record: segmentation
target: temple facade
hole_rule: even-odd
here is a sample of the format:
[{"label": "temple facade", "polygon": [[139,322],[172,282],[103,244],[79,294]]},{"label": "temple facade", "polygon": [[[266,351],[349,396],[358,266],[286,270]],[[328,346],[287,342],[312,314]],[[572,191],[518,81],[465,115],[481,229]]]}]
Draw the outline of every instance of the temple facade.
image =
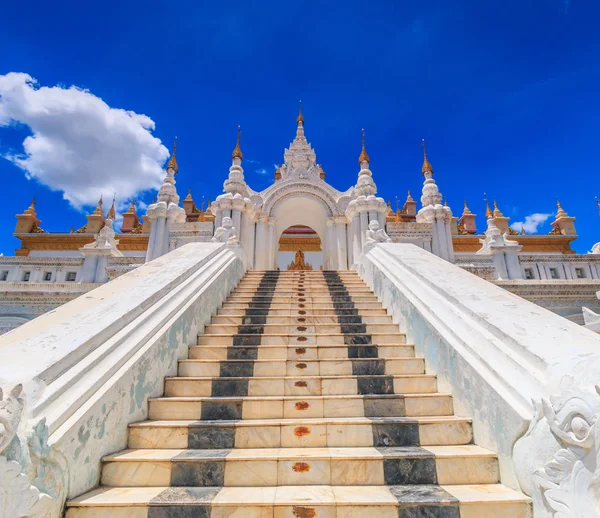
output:
[{"label": "temple facade", "polygon": [[[576,254],[570,246],[577,237],[574,218],[559,203],[550,234],[528,234],[514,230],[496,202],[486,203],[485,225],[477,225],[476,216],[465,203],[461,213],[456,215],[443,199],[424,145],[421,173],[424,181],[420,203],[409,192],[402,207],[397,202],[395,209],[379,195],[365,144],[364,132],[355,181],[341,191],[326,182],[326,174],[305,134],[304,118],[301,110],[296,122],[296,134],[275,173],[274,183],[262,191],[255,191],[245,180],[239,131],[223,193],[205,207],[204,199],[198,207],[190,191],[182,201],[176,189],[177,162],[176,143],[166,167],[165,179],[156,199],[141,219],[134,200],[123,216],[119,231],[112,230],[116,219],[115,200],[106,212],[102,198],[81,228],[62,233],[44,232],[34,199],[26,210],[18,216],[14,235],[22,242],[14,257],[0,257],[0,332],[5,332],[102,284],[187,243],[236,238],[243,252],[247,268],[258,270],[314,269],[335,270],[352,269],[369,243],[388,240],[399,243],[412,243],[487,280],[491,281],[578,323],[583,323],[582,306],[600,312],[600,303],[596,294],[600,289],[600,243],[588,254]],[[223,233],[224,221],[230,222]]]}]

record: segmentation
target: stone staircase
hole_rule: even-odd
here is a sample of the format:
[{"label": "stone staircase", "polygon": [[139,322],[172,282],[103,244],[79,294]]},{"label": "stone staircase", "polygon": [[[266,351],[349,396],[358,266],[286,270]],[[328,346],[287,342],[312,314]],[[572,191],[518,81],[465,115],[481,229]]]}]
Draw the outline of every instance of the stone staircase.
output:
[{"label": "stone staircase", "polygon": [[250,271],[235,290],[179,366],[179,376],[166,379],[164,397],[150,400],[149,420],[129,426],[129,449],[104,458],[101,487],[68,503],[67,517],[188,518],[194,517],[293,518],[446,518],[531,517],[530,503],[523,495],[500,484],[496,454],[473,444],[470,419],[453,415],[452,395],[437,392],[436,377],[425,372],[425,364],[355,271],[260,272]]}]

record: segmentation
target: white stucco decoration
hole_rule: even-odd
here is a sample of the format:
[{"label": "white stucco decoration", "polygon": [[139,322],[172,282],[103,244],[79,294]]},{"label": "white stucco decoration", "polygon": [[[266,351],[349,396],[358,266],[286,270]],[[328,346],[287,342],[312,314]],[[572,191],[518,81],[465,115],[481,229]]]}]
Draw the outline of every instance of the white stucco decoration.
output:
[{"label": "white stucco decoration", "polygon": [[233,224],[232,219],[228,217],[224,217],[222,221],[222,226],[217,228],[211,242],[216,242],[225,243],[230,246],[240,246],[240,243],[236,235],[236,230]]},{"label": "white stucco decoration", "polygon": [[369,224],[368,229],[366,233],[366,238],[365,245],[363,251],[366,253],[373,247],[380,243],[389,243],[393,241],[386,233],[384,229],[380,229],[379,222],[376,220],[372,220]]},{"label": "white stucco decoration", "polygon": [[84,246],[83,249],[88,250],[94,249],[95,250],[101,250],[110,251],[110,254],[116,257],[123,257],[123,254],[117,248],[119,241],[114,238],[116,234],[113,227],[113,219],[107,218],[104,226],[95,237],[94,241]]},{"label": "white stucco decoration", "polygon": [[593,246],[591,250],[590,254],[600,254],[600,242],[599,242],[594,245]]},{"label": "white stucco decoration", "polygon": [[[45,452],[38,448],[38,452],[31,451],[24,437],[18,435],[26,430],[26,424],[24,420],[25,396],[22,384],[18,384],[11,389],[6,391],[0,388],[0,516],[14,518],[28,517],[41,518],[50,518],[58,515],[57,500],[42,492],[33,484],[31,479],[37,478],[38,468],[45,460]],[[63,488],[62,483],[52,487],[62,493]],[[40,453],[36,458],[33,453]]]},{"label": "white stucco decoration", "polygon": [[533,499],[536,518],[579,518],[600,516],[600,386],[586,390],[579,387],[557,396],[534,403],[534,415],[527,432],[516,444],[514,450],[514,459],[521,486]]}]

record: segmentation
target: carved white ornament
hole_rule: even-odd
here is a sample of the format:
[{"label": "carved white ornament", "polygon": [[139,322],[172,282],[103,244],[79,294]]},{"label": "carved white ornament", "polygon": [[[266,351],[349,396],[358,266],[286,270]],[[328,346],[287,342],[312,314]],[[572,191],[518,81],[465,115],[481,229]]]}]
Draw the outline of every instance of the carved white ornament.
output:
[{"label": "carved white ornament", "polygon": [[[53,499],[33,485],[29,477],[26,473],[28,466],[31,472],[38,476],[38,471],[33,464],[25,466],[15,460],[10,460],[6,455],[0,455],[0,516],[14,518],[30,517],[39,518],[50,518],[53,505]],[[23,416],[25,404],[25,397],[23,386],[19,384],[6,393],[0,387],[0,454],[5,452],[17,437],[18,432],[23,428]],[[37,440],[39,431],[46,426],[43,420],[33,431],[31,444],[25,448],[25,458],[34,458],[37,464],[44,461],[44,457],[49,451],[46,440],[48,435],[42,434],[42,440]],[[58,490],[62,489],[62,485],[54,485]]]},{"label": "carved white ornament", "polygon": [[534,403],[534,416],[526,433],[514,446],[514,459],[522,489],[533,498],[535,518],[591,518],[600,516],[600,396],[600,387],[596,386],[594,391],[579,391],[563,397]]},{"label": "carved white ornament", "polygon": [[236,230],[232,223],[232,219],[228,217],[224,217],[222,221],[222,226],[217,228],[215,232],[214,236],[211,241],[216,242],[226,243],[230,246],[240,246],[240,243],[236,235]]}]

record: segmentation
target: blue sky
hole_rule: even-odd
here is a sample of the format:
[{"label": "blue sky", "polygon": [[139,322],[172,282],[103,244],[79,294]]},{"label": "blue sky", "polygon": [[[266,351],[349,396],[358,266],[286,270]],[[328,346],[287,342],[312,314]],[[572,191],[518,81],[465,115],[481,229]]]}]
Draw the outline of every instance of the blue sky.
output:
[{"label": "blue sky", "polygon": [[[116,190],[119,203],[127,206],[129,194],[157,184],[166,150],[148,132],[170,148],[174,135],[178,135],[179,191],[183,198],[190,186],[197,201],[216,198],[228,173],[238,123],[242,125],[245,178],[256,191],[272,183],[273,167],[294,135],[298,99],[303,99],[306,133],[331,184],[343,191],[357,180],[361,128],[366,127],[371,166],[381,197],[404,200],[407,189],[420,196],[421,138],[425,138],[440,189],[458,215],[466,198],[481,230],[484,226],[484,191],[514,223],[534,214],[554,214],[556,195],[575,221],[580,235],[574,246],[582,254],[600,239],[598,211],[593,197],[600,196],[598,128],[600,117],[600,37],[597,31],[600,3],[593,0],[526,0],[394,2],[156,2],[35,2],[24,8],[14,1],[4,6],[0,26],[0,89],[17,84],[0,115],[0,173],[4,186],[0,208],[0,252],[11,254],[19,242],[12,237],[14,214],[26,208],[35,191],[43,229],[60,232],[83,225],[91,200]],[[22,76],[7,78],[9,72],[22,72],[37,80],[38,86],[28,86]],[[137,199],[149,204],[155,192],[139,192]],[[549,232],[552,215],[537,230]],[[119,109],[146,115],[132,119]],[[24,148],[25,138],[40,136]],[[145,161],[142,173],[135,165]]]}]

